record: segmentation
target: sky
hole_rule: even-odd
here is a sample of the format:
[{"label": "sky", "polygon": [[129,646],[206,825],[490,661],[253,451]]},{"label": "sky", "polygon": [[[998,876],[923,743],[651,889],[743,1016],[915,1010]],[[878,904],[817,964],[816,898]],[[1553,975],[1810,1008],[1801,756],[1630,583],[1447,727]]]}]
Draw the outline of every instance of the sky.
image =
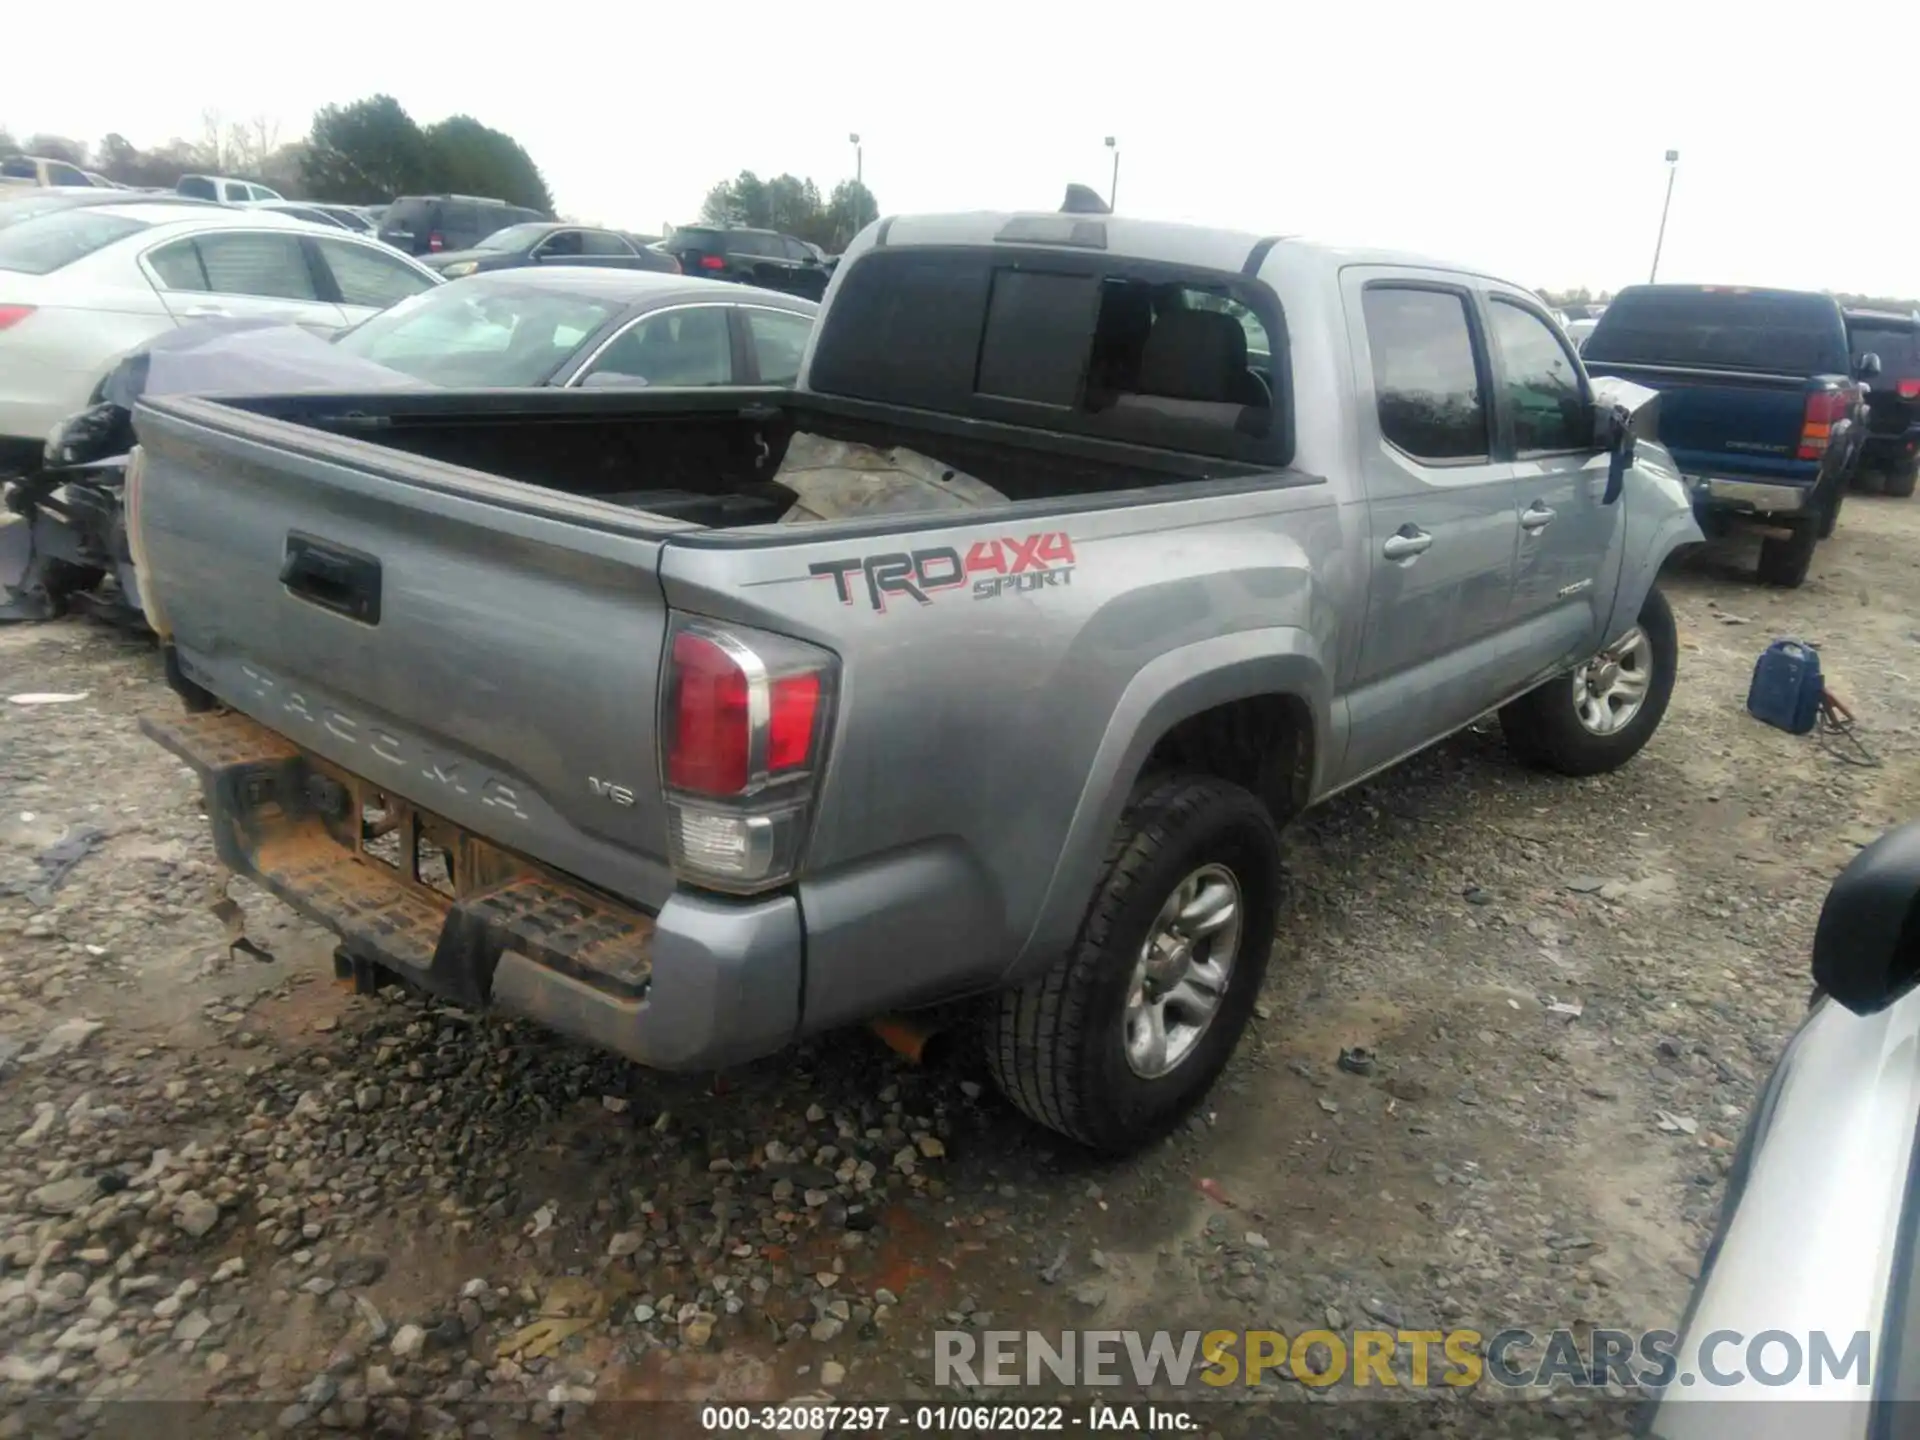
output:
[{"label": "sky", "polygon": [[[740,0],[721,8],[574,2],[557,10],[330,1],[323,25],[277,28],[268,8],[205,0],[193,6],[116,6],[110,44],[88,44],[82,84],[68,65],[7,66],[0,121],[18,137],[45,131],[93,141],[112,130],[143,146],[200,134],[207,107],[235,122],[267,117],[295,139],[321,105],[390,92],[423,124],[461,111],[516,137],[540,166],[565,216],[649,232],[694,219],[709,186],[742,170],[811,176],[824,193],[855,172],[852,132],[862,135],[864,177],[884,212],[1057,207],[1069,180],[1108,190],[1116,138],[1121,213],[1400,249],[1468,263],[1529,287],[1610,289],[1647,279],[1669,175],[1665,151],[1679,151],[1659,278],[1920,297],[1920,190],[1897,187],[1865,137],[1897,133],[1896,89],[1846,86],[1847,62],[1802,10],[1685,0],[1610,0],[1603,6],[1379,0],[1365,6],[1219,0],[1189,7],[1067,5],[1061,0],[971,0],[967,6]],[[7,49],[21,56],[72,54],[71,15],[35,4],[8,18]],[[1916,54],[1920,5],[1876,11],[1873,52]]]}]

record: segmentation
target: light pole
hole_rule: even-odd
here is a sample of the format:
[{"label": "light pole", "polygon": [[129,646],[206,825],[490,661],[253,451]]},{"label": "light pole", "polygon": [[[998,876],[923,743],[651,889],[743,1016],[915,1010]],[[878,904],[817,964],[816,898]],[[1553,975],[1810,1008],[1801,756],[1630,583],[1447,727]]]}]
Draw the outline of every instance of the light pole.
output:
[{"label": "light pole", "polygon": [[1104,142],[1106,147],[1113,151],[1113,157],[1112,176],[1108,204],[1109,212],[1113,211],[1117,195],[1117,183],[1120,157],[1115,136],[1107,135]]},{"label": "light pole", "polygon": [[1679,155],[1679,151],[1671,149],[1665,152],[1665,160],[1669,167],[1669,177],[1649,280],[1650,285],[1657,280],[1657,272],[1671,200]]},{"label": "light pole", "polygon": [[861,136],[857,133],[850,133],[849,138],[850,143],[854,146],[856,154],[856,185],[863,185],[863,154],[861,144]]}]

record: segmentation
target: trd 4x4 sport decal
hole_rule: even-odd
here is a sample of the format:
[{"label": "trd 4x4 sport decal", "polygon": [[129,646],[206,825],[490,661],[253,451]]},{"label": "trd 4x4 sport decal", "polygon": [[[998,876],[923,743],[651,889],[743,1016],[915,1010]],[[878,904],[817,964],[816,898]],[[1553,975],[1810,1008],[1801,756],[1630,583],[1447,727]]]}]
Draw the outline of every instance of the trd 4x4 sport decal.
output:
[{"label": "trd 4x4 sport decal", "polygon": [[817,562],[810,566],[811,577],[831,579],[840,602],[851,605],[859,592],[874,610],[885,613],[889,597],[905,597],[924,605],[932,603],[933,594],[970,585],[975,600],[1069,584],[1076,564],[1072,543],[1067,533],[1059,531],[975,542],[963,558],[956,547],[944,546]]}]

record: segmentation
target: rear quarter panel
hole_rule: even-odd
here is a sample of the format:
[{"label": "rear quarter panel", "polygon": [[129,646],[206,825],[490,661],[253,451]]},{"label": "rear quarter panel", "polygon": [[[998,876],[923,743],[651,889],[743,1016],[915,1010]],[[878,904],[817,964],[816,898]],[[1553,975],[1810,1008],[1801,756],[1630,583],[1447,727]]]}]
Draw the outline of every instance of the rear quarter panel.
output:
[{"label": "rear quarter panel", "polygon": [[[1357,516],[1342,510],[1328,482],[1286,474],[1223,493],[1189,485],[1136,503],[1064,514],[1017,506],[991,519],[909,531],[879,530],[770,547],[670,544],[660,573],[671,608],[764,626],[832,648],[844,666],[836,727],[800,897],[808,919],[808,1027],[866,1014],[874,978],[912,964],[927,996],[997,982],[1026,959],[1043,965],[1070,940],[1093,887],[1111,829],[1148,749],[1174,721],[1224,699],[1288,688],[1312,702],[1319,729],[1332,730],[1332,664],[1341,617],[1332,597],[1359,593]],[[849,573],[844,591],[826,566],[915,552],[952,584],[925,590],[925,601],[873,593],[861,568]],[[881,859],[910,855],[923,896],[911,906],[881,889]]]}]

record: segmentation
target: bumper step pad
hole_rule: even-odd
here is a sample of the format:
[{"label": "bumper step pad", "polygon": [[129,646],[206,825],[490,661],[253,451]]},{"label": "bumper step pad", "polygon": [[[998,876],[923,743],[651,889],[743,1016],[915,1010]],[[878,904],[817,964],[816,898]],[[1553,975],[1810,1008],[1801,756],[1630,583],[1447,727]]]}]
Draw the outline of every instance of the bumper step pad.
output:
[{"label": "bumper step pad", "polygon": [[[422,811],[413,814],[439,836],[455,832],[469,872],[499,878],[454,898],[410,878],[396,866],[370,855],[358,842],[362,793],[372,787],[309,758],[284,738],[236,711],[209,711],[142,720],[143,732],[187,763],[201,779],[220,857],[230,869],[255,880],[290,907],[340,936],[349,954],[394,971],[431,992],[474,1009],[488,1005],[500,956],[509,951],[623,1003],[643,1000],[651,973],[653,918],[594,894]],[[329,814],[319,805],[344,793],[354,802]]]}]

